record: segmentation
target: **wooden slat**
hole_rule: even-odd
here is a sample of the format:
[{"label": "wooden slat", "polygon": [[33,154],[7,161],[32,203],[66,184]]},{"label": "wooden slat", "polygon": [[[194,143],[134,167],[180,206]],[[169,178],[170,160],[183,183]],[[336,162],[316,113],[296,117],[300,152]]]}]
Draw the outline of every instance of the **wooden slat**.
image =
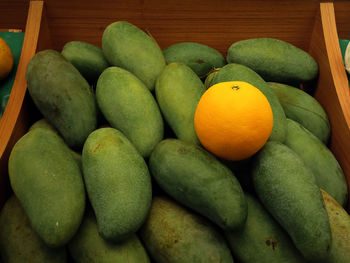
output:
[{"label": "wooden slat", "polygon": [[318,81],[318,86],[314,95],[325,109],[329,117],[331,124],[331,142],[330,147],[345,173],[348,182],[350,182],[350,97],[349,88],[346,75],[343,64],[339,45],[333,3],[321,3],[320,8],[320,15],[317,17],[310,45],[309,51],[319,63],[319,69],[320,75]]},{"label": "wooden slat", "polygon": [[15,27],[24,31],[29,5],[29,0],[0,0],[0,28],[8,28],[10,29]]},{"label": "wooden slat", "polygon": [[290,42],[302,48],[307,49],[309,43],[313,25],[313,21],[319,6],[319,1],[270,1],[204,0],[180,1],[146,0],[114,1],[106,0],[102,2],[89,0],[84,1],[78,0],[74,1],[46,0],[48,17],[55,49],[60,50],[66,42],[73,40],[87,41],[97,45],[101,45],[101,38],[103,31],[108,24],[118,20],[126,20],[146,30],[150,31],[159,44],[163,48],[178,42],[189,41],[196,41],[211,46],[224,54],[231,43],[242,39],[256,37],[276,37]]},{"label": "wooden slat", "polygon": [[22,107],[24,98],[26,93],[26,84],[25,73],[27,65],[29,61],[35,53],[38,41],[43,7],[43,2],[39,1],[34,1],[30,3],[25,30],[25,34],[19,64],[17,70],[16,76],[8,102],[3,115],[0,121],[0,205],[3,204],[8,184],[7,171],[7,164],[10,151],[15,143],[27,130],[30,119],[29,113],[26,109],[26,107]]}]

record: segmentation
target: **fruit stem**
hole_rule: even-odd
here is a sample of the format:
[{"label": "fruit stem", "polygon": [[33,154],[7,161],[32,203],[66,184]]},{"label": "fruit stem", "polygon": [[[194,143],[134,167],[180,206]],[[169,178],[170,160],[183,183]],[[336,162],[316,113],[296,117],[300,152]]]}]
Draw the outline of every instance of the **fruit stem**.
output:
[{"label": "fruit stem", "polygon": [[238,90],[239,88],[239,86],[237,85],[235,85],[231,88],[234,89]]}]

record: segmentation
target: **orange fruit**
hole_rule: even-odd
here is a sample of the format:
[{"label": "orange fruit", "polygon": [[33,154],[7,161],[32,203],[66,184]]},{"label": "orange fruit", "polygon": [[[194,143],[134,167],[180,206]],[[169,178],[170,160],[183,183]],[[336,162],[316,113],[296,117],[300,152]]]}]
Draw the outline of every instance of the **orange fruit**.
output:
[{"label": "orange fruit", "polygon": [[13,55],[11,50],[7,44],[4,39],[0,38],[0,80],[1,80],[8,76],[8,75],[12,69],[13,65]]},{"label": "orange fruit", "polygon": [[197,106],[194,119],[195,130],[202,145],[209,151],[215,155],[224,159],[237,161],[245,159],[253,155],[264,146],[271,133],[273,124],[273,116],[270,104],[267,99],[261,91],[249,83],[240,81],[232,81],[230,82],[221,82],[210,87],[202,96]]}]

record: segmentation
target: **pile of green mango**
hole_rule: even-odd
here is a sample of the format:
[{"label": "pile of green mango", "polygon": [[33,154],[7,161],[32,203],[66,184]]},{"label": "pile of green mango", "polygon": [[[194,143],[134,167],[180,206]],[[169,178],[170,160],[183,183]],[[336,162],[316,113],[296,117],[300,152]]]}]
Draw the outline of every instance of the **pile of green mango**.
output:
[{"label": "pile of green mango", "polygon": [[[327,114],[321,105],[308,93],[300,89],[300,84],[317,80],[318,64],[308,53],[286,42],[271,38],[258,38],[239,41],[228,47],[226,59],[218,50],[196,42],[177,43],[162,50],[154,39],[138,27],[126,21],[118,21],[107,26],[103,32],[101,48],[83,41],[73,41],[66,44],[60,52],[53,50],[40,51],[29,62],[26,73],[29,94],[42,116],[15,145],[11,152],[8,165],[10,183],[13,193],[0,212],[0,262],[49,262],[105,263],[110,262],[207,263],[296,263],[307,262],[350,263],[350,216],[345,210],[348,198],[348,185],[341,167],[328,147],[331,129]],[[194,115],[199,99],[209,86],[224,81],[246,81],[261,90],[270,103],[273,113],[273,128],[269,139],[263,148],[251,158],[238,162],[219,159],[201,146],[194,128]]]}]

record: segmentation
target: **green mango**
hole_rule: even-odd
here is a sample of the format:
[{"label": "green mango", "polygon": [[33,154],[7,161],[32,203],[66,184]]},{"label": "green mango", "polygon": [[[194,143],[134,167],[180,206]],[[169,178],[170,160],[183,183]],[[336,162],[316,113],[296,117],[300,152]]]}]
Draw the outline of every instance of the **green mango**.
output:
[{"label": "green mango", "polygon": [[303,50],[287,42],[273,38],[253,38],[234,42],[229,48],[227,52],[227,59],[228,63],[235,63],[242,64],[250,68],[259,74],[265,81],[288,82],[304,82],[312,80],[318,75],[318,65],[312,56]]},{"label": "green mango", "polygon": [[167,62],[167,63],[178,62],[183,63],[190,67],[199,77],[203,77],[212,70],[216,68],[220,68],[226,64],[225,58],[223,56],[220,52],[206,45],[194,42],[180,42],[172,45],[163,50],[163,53]]},{"label": "green mango", "polygon": [[85,184],[88,196],[96,216],[99,233],[104,238],[108,240],[117,242],[124,239],[137,231],[146,218],[151,204],[152,193],[151,184],[151,180],[147,165],[142,157],[136,149],[123,133],[113,128],[100,128],[91,133],[84,144],[82,156],[83,170]]},{"label": "green mango", "polygon": [[90,83],[95,83],[100,75],[103,71],[105,69],[109,66],[109,64],[105,57],[101,48],[95,45],[82,41],[70,41],[65,44],[61,52],[62,55],[78,69],[82,76]]},{"label": "green mango", "polygon": [[[47,129],[52,131],[59,135],[58,131],[44,118],[42,118],[31,125],[28,131],[30,131],[34,129],[41,128]],[[77,163],[81,171],[82,171],[82,165],[81,154],[77,152],[70,149],[70,151],[74,159]]]},{"label": "green mango", "polygon": [[96,97],[99,108],[111,126],[123,132],[126,137],[131,141],[143,157],[148,157],[157,143],[162,140],[164,132],[162,117],[157,103],[149,89],[135,76],[126,70],[116,67],[110,67],[101,74],[98,80],[96,90]]},{"label": "green mango", "polygon": [[350,258],[350,216],[338,202],[333,198],[325,191],[321,189],[322,194],[329,219],[332,235],[332,242],[329,254],[325,262],[330,263],[348,263]]},{"label": "green mango", "polygon": [[346,179],[342,169],[334,156],[327,146],[326,146],[315,136],[300,124],[290,119],[287,119],[287,136],[284,144],[286,145],[299,155],[307,166],[311,169],[316,179],[318,186],[328,192],[337,202],[343,206],[346,205],[348,197],[348,188]]},{"label": "green mango", "polygon": [[31,227],[29,220],[25,212],[21,206],[16,196],[12,195],[6,202],[0,213],[0,255],[3,263],[17,263],[21,262],[40,263],[63,263],[67,262],[66,247],[55,248],[51,248],[46,245]]},{"label": "green mango", "polygon": [[323,108],[317,100],[307,93],[297,88],[288,85],[277,83],[272,82],[268,82],[268,83],[278,98],[283,108],[287,118],[291,119],[303,125],[307,129],[320,139],[323,143],[327,144],[330,136],[330,123],[327,114]]},{"label": "green mango", "polygon": [[283,109],[277,97],[274,93],[269,85],[255,72],[251,69],[243,65],[231,63],[226,65],[216,72],[213,73],[215,74],[207,84],[208,87],[221,82],[232,81],[244,81],[249,83],[260,90],[265,96],[269,102],[273,113],[273,126],[271,134],[269,138],[270,141],[276,141],[283,142],[285,138],[286,134],[286,117]]},{"label": "green mango", "polygon": [[143,242],[151,257],[158,263],[191,263],[195,262],[210,263],[214,262],[229,263],[234,263],[227,243],[224,237],[216,226],[204,218],[182,207],[175,202],[164,196],[157,196],[153,198],[150,213],[145,223],[140,230],[140,235]]},{"label": "green mango", "polygon": [[288,147],[278,142],[267,142],[260,152],[257,154],[253,164],[253,181],[255,190],[263,205],[276,220],[287,232],[292,239],[296,247],[308,261],[315,262],[322,262],[327,256],[331,243],[331,232],[327,213],[324,204],[320,190],[316,183],[316,180],[311,170],[306,166],[301,158],[292,150]]},{"label": "green mango", "polygon": [[147,254],[138,237],[134,234],[122,241],[117,243],[110,242],[104,239],[99,235],[97,226],[96,219],[92,212],[88,211],[84,218],[79,230],[75,237],[70,241],[68,246],[70,254],[76,263],[86,263],[90,262],[109,263],[119,262],[138,263],[148,263],[150,262]]},{"label": "green mango", "polygon": [[11,152],[9,159],[9,176],[11,185],[14,192],[18,198],[30,221],[33,228],[48,246],[55,247],[59,247],[65,245],[75,234],[81,222],[85,207],[85,194],[84,185],[80,168],[74,159],[68,146],[64,143],[63,139],[50,129],[37,128],[30,131],[18,140]]},{"label": "green mango", "polygon": [[156,146],[149,159],[149,167],[154,179],[162,189],[180,203],[194,210],[200,214],[208,218],[224,229],[236,229],[244,225],[247,214],[247,206],[241,186],[236,178],[230,170],[212,155],[199,146],[176,139],[167,139],[162,141]]},{"label": "green mango", "polygon": [[165,67],[165,68],[158,78],[156,83],[155,92],[157,101],[164,118],[179,139],[196,144],[200,143],[195,131],[194,124],[194,115],[199,101],[202,95],[205,91],[203,83],[200,79],[189,67],[182,63],[171,63]]},{"label": "green mango", "polygon": [[76,68],[62,56],[59,52],[52,50],[45,50],[39,52],[29,61],[26,72],[26,77],[28,86],[28,90],[35,104],[39,110],[49,122],[52,125],[56,128],[70,147],[76,148],[80,148],[89,134],[96,129],[97,123],[97,110],[94,95],[89,85]]},{"label": "green mango", "polygon": [[161,49],[153,38],[134,25],[125,21],[117,21],[107,26],[103,32],[102,41],[102,49],[105,56],[111,65],[123,68],[129,71],[135,75],[151,90],[153,90],[157,78],[166,65],[166,62]]},{"label": "green mango", "polygon": [[250,194],[245,194],[248,205],[248,213],[247,220],[244,226],[236,231],[226,231],[225,234],[234,255],[241,263],[282,263],[301,263],[306,262],[294,245],[288,234],[284,230],[265,209],[257,198]]}]

